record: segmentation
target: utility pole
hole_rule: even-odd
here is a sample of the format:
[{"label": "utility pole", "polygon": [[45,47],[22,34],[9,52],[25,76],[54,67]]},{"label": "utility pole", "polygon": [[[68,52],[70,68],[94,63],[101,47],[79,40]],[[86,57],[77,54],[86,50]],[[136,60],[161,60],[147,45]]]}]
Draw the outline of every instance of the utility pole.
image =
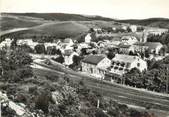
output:
[{"label": "utility pole", "polygon": [[[98,86],[98,88],[101,88],[101,96],[103,96],[103,85],[102,87],[103,83],[103,80],[104,76],[101,76],[100,80],[101,82],[100,81],[101,87]],[[98,99],[97,102],[97,108],[101,107],[100,106],[100,100],[102,99]]]}]

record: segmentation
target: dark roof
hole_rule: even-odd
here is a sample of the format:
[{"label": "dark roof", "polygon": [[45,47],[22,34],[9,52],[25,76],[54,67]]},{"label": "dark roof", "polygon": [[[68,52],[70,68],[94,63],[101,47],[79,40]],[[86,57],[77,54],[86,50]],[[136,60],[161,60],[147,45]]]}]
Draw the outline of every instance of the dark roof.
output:
[{"label": "dark roof", "polygon": [[145,46],[145,43],[141,42],[137,42],[132,45],[142,46]]},{"label": "dark roof", "polygon": [[128,48],[132,45],[128,45],[121,43],[117,46],[120,48]]},{"label": "dark roof", "polygon": [[90,55],[86,57],[83,61],[83,62],[91,64],[96,65],[102,60],[106,57],[102,55]]}]

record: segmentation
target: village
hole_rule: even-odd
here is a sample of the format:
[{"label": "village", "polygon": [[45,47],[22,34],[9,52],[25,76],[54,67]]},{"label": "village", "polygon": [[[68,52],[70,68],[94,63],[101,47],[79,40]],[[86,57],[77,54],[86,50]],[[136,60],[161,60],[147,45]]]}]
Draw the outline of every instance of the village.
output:
[{"label": "village", "polygon": [[[25,48],[29,49],[30,54],[34,60],[39,59],[44,59],[53,60],[62,64],[66,67],[70,68],[74,70],[83,72],[87,74],[90,74],[95,77],[101,79],[112,81],[118,76],[121,76],[130,71],[131,69],[136,68],[141,72],[146,71],[148,67],[147,60],[160,60],[164,58],[168,55],[165,47],[159,42],[147,42],[148,35],[160,35],[167,32],[169,30],[165,29],[147,27],[135,26],[137,25],[123,26],[120,27],[112,27],[112,29],[91,28],[88,32],[84,38],[82,42],[79,42],[70,38],[67,38],[63,40],[58,39],[54,39],[53,42],[39,42],[35,39],[13,39],[7,38],[2,42],[0,44],[0,49],[6,49],[10,51],[11,44],[15,41],[18,46],[25,46]],[[111,77],[105,77],[110,76],[111,73]]]},{"label": "village", "polygon": [[[133,25],[121,25],[116,27],[114,26],[107,28],[103,28],[95,27],[91,28],[85,35],[78,40],[73,40],[72,38],[58,39],[50,39],[53,41],[45,41],[39,38],[13,38],[5,37],[3,41],[0,44],[0,51],[6,51],[8,56],[12,49],[17,47],[21,48],[31,56],[33,60],[31,67],[35,69],[39,68],[40,66],[44,69],[54,69],[59,72],[63,72],[63,76],[70,74],[76,75],[80,77],[92,78],[103,82],[110,83],[116,83],[119,85],[126,85],[126,89],[132,87],[136,88],[135,90],[140,90],[138,88],[143,88],[143,86],[138,86],[141,84],[134,84],[133,81],[125,80],[127,79],[123,77],[127,74],[135,73],[137,70],[139,74],[144,73],[148,70],[149,66],[149,61],[159,61],[164,59],[168,56],[167,47],[158,41],[154,42],[148,41],[149,37],[154,36],[159,36],[168,33],[168,29],[166,29]],[[26,112],[25,106],[19,106],[15,103],[13,101],[9,100],[7,96],[1,92],[2,98],[4,98],[3,102],[4,101],[10,101],[9,105],[18,115],[22,115],[26,113],[30,115],[30,112]],[[149,91],[149,90],[162,93],[168,93],[167,89],[163,85],[162,89],[158,88],[159,89],[149,89],[149,83],[145,89]],[[3,76],[4,72],[2,68],[2,64],[0,60],[0,75]],[[100,85],[102,87],[102,83]],[[102,92],[102,88],[100,90]],[[158,90],[162,90],[162,92]]]}]

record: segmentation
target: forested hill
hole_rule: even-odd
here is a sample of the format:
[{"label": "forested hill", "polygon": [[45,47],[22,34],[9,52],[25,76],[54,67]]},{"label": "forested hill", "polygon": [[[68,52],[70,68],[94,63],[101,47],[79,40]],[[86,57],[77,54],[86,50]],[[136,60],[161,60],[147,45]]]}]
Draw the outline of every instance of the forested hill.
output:
[{"label": "forested hill", "polygon": [[156,27],[165,28],[169,28],[169,19],[167,18],[148,18],[150,19],[145,19],[139,20],[135,19],[123,20],[118,20],[118,22],[124,23],[128,23],[133,24],[147,26]]},{"label": "forested hill", "polygon": [[25,16],[37,18],[41,18],[46,20],[50,20],[65,21],[86,21],[99,20],[110,21],[114,21],[113,19],[100,16],[85,15],[75,14],[59,13],[2,13],[2,15],[8,15],[21,16]]},{"label": "forested hill", "polygon": [[156,18],[142,19],[138,20],[140,19],[131,19],[123,20],[110,18],[94,15],[86,15],[76,14],[60,13],[1,13],[1,15],[6,15],[23,16],[35,18],[38,18],[46,20],[59,21],[92,21],[97,20],[110,21],[114,21],[122,23],[128,23],[130,24],[141,25],[155,27],[165,28],[169,28],[169,19],[167,18]]}]

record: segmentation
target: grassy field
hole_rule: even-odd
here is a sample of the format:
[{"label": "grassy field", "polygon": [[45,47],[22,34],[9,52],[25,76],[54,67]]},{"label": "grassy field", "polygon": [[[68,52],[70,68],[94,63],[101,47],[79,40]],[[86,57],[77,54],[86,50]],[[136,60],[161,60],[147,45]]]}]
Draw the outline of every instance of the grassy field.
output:
[{"label": "grassy field", "polygon": [[18,32],[18,34],[22,37],[31,37],[35,36],[39,37],[44,36],[50,36],[54,37],[58,39],[59,38],[67,38],[71,37],[72,38],[77,36],[78,35],[88,31],[90,29],[86,26],[81,24],[74,21],[67,21],[63,22],[57,22],[47,23],[43,25],[35,27],[31,29],[23,31]]}]

